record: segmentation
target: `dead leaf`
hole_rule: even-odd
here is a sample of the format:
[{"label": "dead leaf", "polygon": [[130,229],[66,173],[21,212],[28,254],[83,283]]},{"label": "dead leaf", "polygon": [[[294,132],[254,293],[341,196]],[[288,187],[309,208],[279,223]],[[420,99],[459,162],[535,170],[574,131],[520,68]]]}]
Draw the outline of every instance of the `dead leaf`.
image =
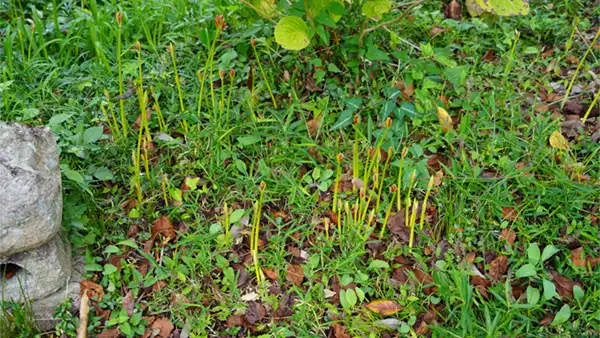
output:
[{"label": "dead leaf", "polygon": [[190,303],[189,299],[186,296],[182,294],[176,293],[177,294],[173,294],[170,298],[170,303],[172,307],[180,307]]},{"label": "dead leaf", "polygon": [[506,256],[501,255],[497,257],[490,263],[488,274],[491,280],[495,282],[499,281],[502,276],[506,273],[508,266],[508,260]]},{"label": "dead leaf", "polygon": [[[144,116],[140,113],[137,118],[133,126],[134,129],[137,130],[140,128],[142,121],[142,116]],[[147,108],[145,116],[146,121],[150,121],[151,120],[152,112],[150,108]]]},{"label": "dead leaf", "polygon": [[102,299],[104,295],[104,290],[102,286],[91,281],[87,280],[84,280],[80,282],[80,286],[81,294],[82,295],[86,293],[88,298],[96,302],[100,302]]},{"label": "dead leaf", "polygon": [[159,335],[163,338],[168,338],[174,328],[174,326],[169,319],[165,318],[160,318],[156,320],[155,320],[152,325],[152,329],[159,329]]},{"label": "dead leaf", "polygon": [[405,213],[403,208],[401,211],[395,214],[389,218],[386,226],[389,231],[399,240],[403,242],[409,242],[410,233],[409,228],[405,226]]},{"label": "dead leaf", "polygon": [[567,57],[566,56],[565,60],[573,65],[577,65],[579,62],[579,60],[577,56],[572,55]]},{"label": "dead leaf", "polygon": [[539,324],[543,326],[549,326],[553,322],[555,315],[556,314],[549,313],[544,316],[544,317],[540,322]]},{"label": "dead leaf", "polygon": [[163,216],[153,221],[151,228],[151,233],[153,240],[158,234],[162,234],[165,238],[170,239],[174,239],[176,236],[173,225],[170,220],[168,216]]},{"label": "dead leaf", "polygon": [[120,333],[120,330],[117,328],[111,328],[113,329],[109,329],[105,330],[98,335],[97,337],[100,338],[115,338],[119,337]]},{"label": "dead leaf", "polygon": [[140,229],[139,228],[137,225],[131,225],[128,230],[127,234],[128,238],[134,238],[138,234]]},{"label": "dead leaf", "polygon": [[236,327],[245,326],[246,325],[246,321],[244,316],[238,315],[231,315],[227,318],[226,322],[226,326],[229,328],[233,328]]},{"label": "dead leaf", "polygon": [[573,287],[577,285],[583,288],[582,285],[556,273],[549,273],[551,275],[557,291],[561,298],[573,298]]},{"label": "dead leaf", "polygon": [[347,333],[345,329],[341,324],[337,323],[336,323],[332,325],[333,335],[336,338],[351,338],[351,336]]},{"label": "dead leaf", "polygon": [[517,211],[512,207],[504,207],[502,210],[502,217],[504,220],[515,221],[517,218]]},{"label": "dead leaf", "polygon": [[580,267],[585,267],[586,265],[586,259],[582,257],[583,250],[583,246],[578,248],[574,249],[571,251],[572,257],[572,261],[573,265]]},{"label": "dead leaf", "polygon": [[123,297],[122,304],[123,308],[125,309],[130,317],[133,315],[134,311],[135,304],[134,303],[132,292],[133,291],[129,290],[124,298]]},{"label": "dead leaf", "polygon": [[280,321],[285,319],[293,314],[292,306],[294,301],[294,295],[291,293],[286,293],[282,298],[279,304],[275,313],[275,316],[274,320],[276,321]]},{"label": "dead leaf", "polygon": [[447,31],[446,30],[438,26],[434,26],[430,29],[430,33],[429,34],[431,38],[433,38]]},{"label": "dead leaf", "polygon": [[309,137],[311,137],[316,136],[318,132],[321,127],[323,116],[324,115],[320,115],[313,119],[307,122],[307,129]]},{"label": "dead leaf", "polygon": [[537,104],[534,110],[536,113],[549,112],[550,110],[549,106],[546,104]]},{"label": "dead leaf", "polygon": [[290,264],[287,271],[286,280],[292,283],[297,286],[301,285],[304,279],[304,272],[302,266],[297,264]]},{"label": "dead leaf", "polygon": [[568,147],[568,142],[561,133],[560,131],[554,131],[550,137],[549,140],[551,147],[552,147],[556,149],[566,150]]},{"label": "dead leaf", "polygon": [[249,324],[254,324],[260,321],[265,317],[266,313],[265,307],[261,304],[257,302],[252,301],[253,302],[250,302],[247,311],[246,309],[245,317]]},{"label": "dead leaf", "polygon": [[262,270],[265,275],[269,280],[274,281],[278,279],[278,274],[276,270],[268,268],[264,268],[263,266]]},{"label": "dead leaf", "polygon": [[286,70],[284,70],[283,79],[285,82],[289,82],[291,77],[289,72]]},{"label": "dead leaf", "polygon": [[490,62],[495,60],[496,58],[496,54],[494,50],[489,48],[482,58],[482,61],[485,62]]},{"label": "dead leaf", "polygon": [[505,228],[501,231],[500,238],[502,240],[508,241],[507,242],[508,244],[512,246],[516,239],[516,235],[515,231],[509,228]]},{"label": "dead leaf", "polygon": [[445,9],[444,12],[445,17],[450,19],[459,20],[460,20],[461,17],[462,7],[456,0],[452,0]]},{"label": "dead leaf", "polygon": [[440,170],[436,172],[434,176],[434,186],[436,186],[436,187],[441,185],[444,177],[445,175],[443,170]]},{"label": "dead leaf", "polygon": [[446,110],[440,107],[437,107],[437,114],[439,122],[442,127],[443,131],[446,132],[452,131],[454,130],[453,125],[453,123],[452,119]]},{"label": "dead leaf", "polygon": [[388,316],[396,313],[404,309],[396,301],[392,300],[377,300],[365,305],[369,310],[375,313],[379,314],[383,316]]}]

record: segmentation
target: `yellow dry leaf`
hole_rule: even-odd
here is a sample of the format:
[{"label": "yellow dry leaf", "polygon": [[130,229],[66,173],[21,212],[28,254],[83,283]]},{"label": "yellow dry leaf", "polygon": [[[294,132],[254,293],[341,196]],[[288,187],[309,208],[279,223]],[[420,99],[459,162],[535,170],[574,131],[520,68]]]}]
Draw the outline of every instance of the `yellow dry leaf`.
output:
[{"label": "yellow dry leaf", "polygon": [[446,110],[438,106],[437,110],[437,114],[440,124],[442,127],[444,132],[448,132],[454,130],[453,126],[453,122],[452,119]]},{"label": "yellow dry leaf", "polygon": [[402,310],[404,308],[395,301],[391,300],[375,300],[366,306],[369,310],[375,313],[380,314],[384,316],[388,316],[396,313]]},{"label": "yellow dry leaf", "polygon": [[561,133],[560,131],[554,131],[550,137],[549,140],[551,147],[555,148],[556,149],[566,150],[568,147],[568,142],[565,138]]}]

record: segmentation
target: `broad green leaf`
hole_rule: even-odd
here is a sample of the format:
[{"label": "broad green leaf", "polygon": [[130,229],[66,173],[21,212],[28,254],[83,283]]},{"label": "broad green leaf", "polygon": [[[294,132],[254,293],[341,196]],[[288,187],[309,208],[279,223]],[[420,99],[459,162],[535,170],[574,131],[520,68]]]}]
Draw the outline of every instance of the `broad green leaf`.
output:
[{"label": "broad green leaf", "polygon": [[331,129],[331,131],[338,129],[343,128],[349,125],[350,125],[353,120],[353,113],[348,110],[346,110],[339,114],[338,120],[334,123],[334,124]]},{"label": "broad green leaf", "polygon": [[276,4],[274,0],[253,0],[252,3],[259,15],[260,15],[265,18],[269,19],[274,17],[277,13],[276,8]]},{"label": "broad green leaf", "polygon": [[542,281],[544,298],[548,300],[552,299],[556,294],[556,288],[554,284],[550,281],[546,279],[542,279],[544,280]]},{"label": "broad green leaf", "polygon": [[257,135],[250,135],[246,136],[243,136],[238,138],[238,141],[243,147],[251,145],[259,142],[260,141],[260,137]]},{"label": "broad green leaf", "polygon": [[362,9],[362,13],[366,16],[370,18],[379,20],[380,16],[390,11],[393,3],[391,0],[367,0],[363,5]]},{"label": "broad green leaf", "polygon": [[347,12],[345,9],[344,2],[341,0],[334,0],[329,3],[328,11],[334,22],[337,23],[341,18],[343,14],[344,16]]},{"label": "broad green leaf", "polygon": [[77,183],[79,183],[83,185],[85,184],[84,178],[79,172],[69,169],[62,169],[62,173],[69,179]]},{"label": "broad green leaf", "polygon": [[104,253],[116,253],[120,252],[120,250],[117,246],[113,245],[109,245],[104,249]]},{"label": "broad green leaf", "polygon": [[200,178],[198,177],[193,177],[195,178],[190,177],[186,177],[184,183],[185,181],[185,185],[192,191],[196,190],[197,189],[197,185],[199,182]]},{"label": "broad green leaf", "polygon": [[306,48],[310,43],[308,27],[302,19],[297,17],[289,16],[281,19],[276,26],[274,34],[276,42],[286,49],[291,50],[300,50]]},{"label": "broad green leaf", "polygon": [[528,304],[533,305],[537,304],[540,298],[540,291],[536,288],[529,286],[526,291],[527,299]]},{"label": "broad green leaf", "polygon": [[123,245],[128,246],[135,249],[138,249],[138,245],[130,239],[126,239],[128,240],[124,240],[117,243],[119,245]]},{"label": "broad green leaf", "polygon": [[467,66],[457,66],[459,67],[450,68],[446,68],[444,72],[444,77],[455,86],[459,86],[463,84],[464,83],[466,79],[468,74],[468,70],[469,70]]},{"label": "broad green leaf", "polygon": [[527,250],[529,261],[530,263],[534,265],[538,263],[541,255],[540,252],[538,245],[535,243],[530,243]]},{"label": "broad green leaf", "polygon": [[350,307],[346,297],[346,290],[340,290],[339,299],[340,297],[340,302],[343,308],[347,308],[346,309]]},{"label": "broad green leaf", "polygon": [[309,8],[311,12],[311,15],[314,17],[318,16],[320,13],[328,8],[332,0],[310,0],[309,4]]},{"label": "broad green leaf", "polygon": [[530,277],[536,275],[536,269],[534,265],[530,264],[525,264],[520,268],[516,271],[515,276],[518,278]]},{"label": "broad green leaf", "polygon": [[347,291],[346,289],[345,297],[349,307],[353,307],[357,302],[357,296],[354,290],[352,289],[348,289]]},{"label": "broad green leaf", "polygon": [[484,11],[500,16],[514,16],[527,15],[530,10],[529,4],[529,0],[475,0],[476,4]]},{"label": "broad green leaf", "polygon": [[96,168],[93,175],[99,180],[104,181],[108,181],[114,179],[114,177],[113,175],[108,168],[104,167],[99,167],[97,168]]},{"label": "broad green leaf", "polygon": [[373,45],[369,46],[366,53],[365,54],[365,58],[371,61],[379,61],[388,60],[389,58],[386,52],[383,51]]},{"label": "broad green leaf", "polygon": [[547,245],[544,249],[542,253],[541,257],[542,263],[551,257],[560,250],[553,245]]},{"label": "broad green leaf", "polygon": [[13,82],[13,80],[9,80],[11,81],[8,81],[0,83],[0,93],[4,92],[3,91],[8,89]]},{"label": "broad green leaf", "polygon": [[578,285],[575,285],[573,288],[573,293],[576,300],[580,301],[584,297],[585,293],[583,289]]},{"label": "broad green leaf", "polygon": [[245,211],[244,209],[238,209],[231,213],[229,221],[231,222],[229,223],[236,223],[241,220],[244,215]]},{"label": "broad green leaf", "polygon": [[554,326],[562,324],[568,321],[571,315],[571,311],[569,305],[566,304],[562,306],[562,307],[559,311],[555,316],[552,322],[552,326]]},{"label": "broad green leaf", "polygon": [[389,268],[389,264],[387,262],[380,260],[372,260],[368,268],[369,269],[378,269],[382,268],[386,269]]},{"label": "broad green leaf", "polygon": [[110,264],[105,264],[103,270],[103,274],[105,275],[109,275],[113,273],[117,272],[118,269],[114,265]]},{"label": "broad green leaf", "polygon": [[84,144],[88,144],[93,143],[97,141],[102,137],[104,128],[101,126],[95,126],[97,127],[92,127],[85,130],[83,134],[83,140]]}]

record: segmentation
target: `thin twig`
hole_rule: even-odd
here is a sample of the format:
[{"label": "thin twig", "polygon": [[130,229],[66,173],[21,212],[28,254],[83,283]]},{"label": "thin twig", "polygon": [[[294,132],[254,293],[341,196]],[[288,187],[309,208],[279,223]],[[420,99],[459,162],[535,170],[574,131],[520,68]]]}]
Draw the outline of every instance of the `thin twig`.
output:
[{"label": "thin twig", "polygon": [[405,3],[400,4],[391,8],[391,10],[399,9],[403,7],[408,6],[415,4],[418,4],[424,1],[425,0],[415,0],[417,1],[413,1]]}]

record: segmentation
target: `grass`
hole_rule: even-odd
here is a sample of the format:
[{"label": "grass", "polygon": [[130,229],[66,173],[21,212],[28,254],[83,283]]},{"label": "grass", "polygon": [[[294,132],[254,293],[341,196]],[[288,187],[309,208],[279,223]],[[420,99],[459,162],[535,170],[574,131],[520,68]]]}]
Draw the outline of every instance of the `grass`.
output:
[{"label": "grass", "polygon": [[[166,326],[165,321],[192,337],[236,336],[359,337],[396,336],[594,336],[600,331],[599,284],[597,273],[600,162],[596,161],[599,145],[589,140],[596,128],[598,51],[591,43],[597,30],[598,9],[575,2],[534,3],[528,17],[444,19],[445,1],[428,1],[411,6],[402,18],[361,37],[353,36],[354,19],[345,17],[335,29],[326,29],[331,41],[297,53],[283,50],[273,41],[273,23],[235,1],[138,1],[77,3],[11,0],[0,5],[0,24],[4,50],[0,54],[1,119],[48,126],[58,137],[64,188],[64,227],[72,244],[86,253],[87,278],[105,291],[102,300],[93,300],[88,336],[117,328],[123,337],[139,336],[139,332]],[[394,301],[396,308],[386,316],[366,308],[378,300]],[[569,143],[567,151],[551,147],[548,138],[560,130]],[[437,119],[437,107],[443,107],[451,117],[452,128]],[[13,330],[21,324],[15,317],[2,316],[1,324]],[[584,118],[580,128],[567,128],[562,120]],[[62,314],[61,328],[74,327],[75,318]],[[132,290],[132,309],[123,299]],[[433,27],[443,31],[432,38]]]}]

